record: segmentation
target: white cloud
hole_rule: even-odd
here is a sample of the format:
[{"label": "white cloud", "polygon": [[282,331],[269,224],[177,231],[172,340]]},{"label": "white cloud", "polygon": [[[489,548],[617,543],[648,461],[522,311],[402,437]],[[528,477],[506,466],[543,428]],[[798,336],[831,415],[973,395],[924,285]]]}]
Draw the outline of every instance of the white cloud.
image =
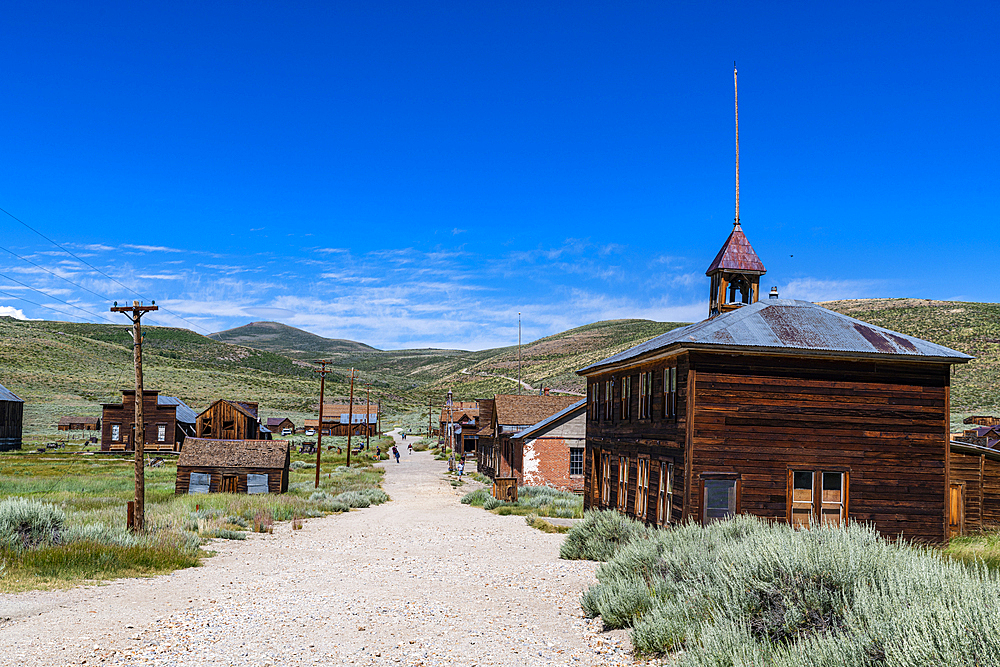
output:
[{"label": "white cloud", "polygon": [[178,253],[187,252],[183,250],[164,246],[159,246],[136,244],[122,244],[122,248],[128,248],[145,252],[157,252]]},{"label": "white cloud", "polygon": [[158,274],[140,274],[138,277],[142,279],[155,280],[181,280],[186,277],[182,274],[176,274],[160,273]]},{"label": "white cloud", "polygon": [[22,310],[9,306],[0,306],[0,316],[5,316],[20,320],[27,320],[31,318],[26,317]]},{"label": "white cloud", "polygon": [[793,280],[783,286],[779,286],[779,296],[783,298],[805,300],[815,302],[860,298],[878,296],[886,291],[886,282],[875,280],[826,280],[806,277]]}]

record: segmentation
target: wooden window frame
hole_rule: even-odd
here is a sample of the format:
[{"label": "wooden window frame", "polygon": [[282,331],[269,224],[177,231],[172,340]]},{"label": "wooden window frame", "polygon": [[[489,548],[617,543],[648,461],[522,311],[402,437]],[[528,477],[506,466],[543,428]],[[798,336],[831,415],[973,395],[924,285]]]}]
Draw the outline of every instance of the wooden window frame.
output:
[{"label": "wooden window frame", "polygon": [[601,490],[600,505],[605,507],[609,506],[611,489],[611,468],[610,464],[611,458],[611,453],[602,450],[601,455]]},{"label": "wooden window frame", "polygon": [[794,472],[808,473],[812,474],[811,512],[809,525],[804,527],[812,527],[814,519],[817,525],[823,525],[822,509],[824,504],[822,496],[823,474],[841,474],[841,508],[840,525],[845,526],[849,520],[850,488],[850,468],[842,466],[824,466],[817,468],[809,465],[795,466],[790,465],[787,469],[786,494],[786,521],[790,526],[794,526],[792,512],[793,508]]},{"label": "wooden window frame", "polygon": [[[167,424],[163,423],[161,424],[156,424],[157,434],[156,442],[166,442],[166,436]],[[162,430],[162,438],[161,435],[161,428]]]},{"label": "wooden window frame", "polygon": [[627,499],[630,459],[628,456],[619,455],[619,460],[617,485],[616,508],[621,511],[627,511]]},{"label": "wooden window frame", "polygon": [[657,523],[660,525],[669,525],[672,521],[673,467],[673,461],[660,460],[659,469],[660,473],[659,478],[657,505]]},{"label": "wooden window frame", "polygon": [[667,367],[663,369],[663,419],[677,422],[677,365]]},{"label": "wooden window frame", "polygon": [[121,442],[121,424],[111,424],[111,442]]},{"label": "wooden window frame", "polygon": [[630,421],[631,415],[630,411],[632,391],[632,381],[633,377],[630,374],[622,377],[620,394],[619,398],[620,406],[620,421]]},{"label": "wooden window frame", "polygon": [[648,511],[649,473],[650,460],[648,456],[641,456],[637,458],[637,479],[636,492],[633,505],[634,514],[636,518],[645,521]]},{"label": "wooden window frame", "polygon": [[707,473],[702,473],[699,477],[699,502],[700,506],[699,510],[701,525],[708,525],[707,516],[707,501],[705,493],[705,481],[713,481],[722,480],[735,482],[735,499],[733,516],[737,515],[742,512],[741,502],[742,490],[742,482],[740,473],[730,473],[711,472]]},{"label": "wooden window frame", "polygon": [[650,419],[651,415],[652,391],[652,372],[639,372],[639,411],[638,418],[641,420]]},{"label": "wooden window frame", "polygon": [[[576,477],[583,476],[585,468],[584,460],[585,458],[585,449],[582,447],[569,447],[569,473],[570,477]],[[574,460],[573,462],[574,451],[579,452],[579,472],[573,472],[573,468]]]},{"label": "wooden window frame", "polygon": [[609,422],[612,421],[613,411],[613,391],[614,381],[612,377],[603,382],[604,386],[604,420]]},{"label": "wooden window frame", "polygon": [[600,382],[592,382],[589,387],[591,394],[590,406],[591,410],[590,415],[590,420],[595,422],[599,421],[600,411],[599,390],[600,386]]}]

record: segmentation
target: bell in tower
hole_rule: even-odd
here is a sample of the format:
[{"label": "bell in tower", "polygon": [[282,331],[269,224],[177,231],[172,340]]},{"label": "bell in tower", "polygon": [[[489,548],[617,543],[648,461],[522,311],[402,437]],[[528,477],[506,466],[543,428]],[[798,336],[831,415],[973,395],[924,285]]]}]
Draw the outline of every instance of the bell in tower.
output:
[{"label": "bell in tower", "polygon": [[753,249],[742,230],[741,225],[737,222],[727,240],[706,272],[711,280],[709,312],[709,318],[759,301],[759,278],[767,272],[765,268]]}]

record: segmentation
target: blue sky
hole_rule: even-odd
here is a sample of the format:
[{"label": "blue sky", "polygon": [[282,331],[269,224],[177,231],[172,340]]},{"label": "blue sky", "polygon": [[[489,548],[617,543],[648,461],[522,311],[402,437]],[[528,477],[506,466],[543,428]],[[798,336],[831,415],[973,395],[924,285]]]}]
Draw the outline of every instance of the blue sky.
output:
[{"label": "blue sky", "polygon": [[877,296],[996,301],[987,249],[1000,221],[998,7],[995,3],[793,3],[535,2],[310,3],[25,3],[0,9],[0,206],[73,253],[74,257],[0,213],[0,246],[30,261],[0,250],[0,313],[33,318],[103,321],[111,301],[150,297],[166,308],[147,320],[208,332],[273,319],[323,335],[360,340],[379,347],[489,347],[516,342],[518,311],[528,340],[600,319],[631,317],[690,322],[707,314],[707,267],[730,231],[733,214],[733,60],[740,69],[741,217],[744,229],[768,270],[761,284],[779,286],[782,296],[816,300]]}]

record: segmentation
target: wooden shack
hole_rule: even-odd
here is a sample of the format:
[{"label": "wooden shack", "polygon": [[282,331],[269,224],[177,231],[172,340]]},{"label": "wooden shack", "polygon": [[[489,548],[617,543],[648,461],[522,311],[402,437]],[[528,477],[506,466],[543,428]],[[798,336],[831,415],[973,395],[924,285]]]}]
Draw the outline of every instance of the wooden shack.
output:
[{"label": "wooden shack", "polygon": [[[151,452],[174,453],[180,451],[186,438],[195,435],[196,413],[182,401],[175,397],[160,395],[158,390],[143,390],[143,405],[145,437],[145,451]],[[101,451],[134,451],[135,429],[134,423],[135,409],[135,389],[122,390],[122,402],[102,404]]]},{"label": "wooden shack", "polygon": [[[802,301],[773,298],[758,302],[755,286],[762,267],[738,224],[712,267],[711,318],[679,328],[580,370],[588,385],[585,508],[614,508],[655,525],[692,520],[707,523],[742,512],[801,526],[857,520],[869,522],[887,536],[939,543],[949,535],[949,393],[951,364],[969,362],[970,356],[917,338],[889,331]],[[748,297],[718,291],[718,284],[736,285],[732,274],[741,274],[746,264]],[[735,241],[738,252],[726,250]]]},{"label": "wooden shack", "polygon": [[257,415],[258,404],[254,402],[243,402],[218,399],[197,416],[196,425],[197,437],[202,438],[233,440],[252,440],[261,439],[262,429]]},{"label": "wooden shack", "polygon": [[178,460],[175,494],[216,493],[247,493],[251,494],[284,493],[288,488],[290,453],[289,443],[285,440],[220,440],[194,437],[187,439]]},{"label": "wooden shack", "polygon": [[515,454],[514,460],[520,461],[522,467],[514,469],[519,484],[533,486],[549,486],[563,490],[582,493],[584,489],[584,459],[586,439],[586,400],[583,399],[510,437]]},{"label": "wooden shack", "polygon": [[288,429],[293,433],[295,432],[295,424],[288,417],[271,417],[266,419],[266,428],[272,433],[280,434],[283,430]]},{"label": "wooden shack", "polygon": [[477,472],[492,478],[496,478],[496,470],[499,466],[498,449],[496,445],[495,432],[492,420],[494,408],[494,399],[481,399],[477,402],[479,406],[479,422],[480,428],[476,433],[477,440],[476,447]]},{"label": "wooden shack", "polygon": [[24,401],[2,385],[0,385],[0,451],[20,450],[22,446],[23,418],[23,411]]},{"label": "wooden shack", "polygon": [[81,416],[72,415],[74,416],[65,416],[61,417],[57,425],[57,430],[62,431],[84,430],[89,431],[97,431],[101,430],[101,421],[99,417]]},{"label": "wooden shack", "polygon": [[1000,450],[958,441],[952,441],[950,446],[949,511],[949,536],[959,535],[997,529],[1000,525]]}]

